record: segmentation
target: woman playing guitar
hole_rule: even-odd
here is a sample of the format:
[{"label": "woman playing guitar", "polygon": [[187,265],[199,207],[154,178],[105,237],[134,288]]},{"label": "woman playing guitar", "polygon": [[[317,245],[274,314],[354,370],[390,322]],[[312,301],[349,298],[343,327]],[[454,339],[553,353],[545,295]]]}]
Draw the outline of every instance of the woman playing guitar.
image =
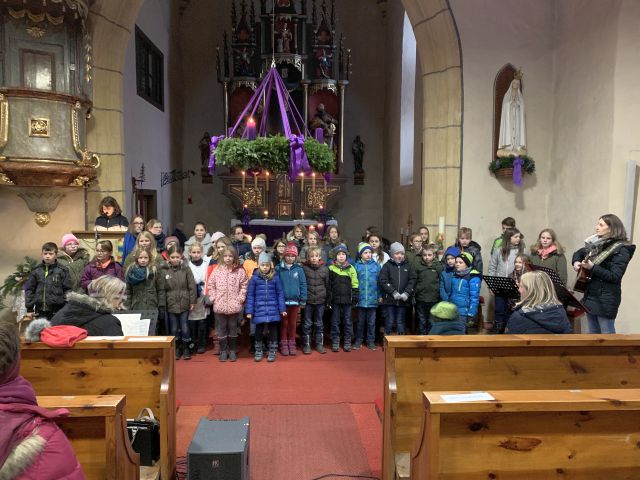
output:
[{"label": "woman playing guitar", "polygon": [[586,285],[582,302],[588,308],[589,333],[615,333],[615,320],[621,300],[621,282],[627,266],[633,255],[636,247],[628,242],[626,231],[621,220],[615,214],[606,214],[599,218],[595,228],[595,234],[585,240],[585,246],[574,253],[572,259],[573,268],[577,271],[583,270],[590,274],[590,280]]}]

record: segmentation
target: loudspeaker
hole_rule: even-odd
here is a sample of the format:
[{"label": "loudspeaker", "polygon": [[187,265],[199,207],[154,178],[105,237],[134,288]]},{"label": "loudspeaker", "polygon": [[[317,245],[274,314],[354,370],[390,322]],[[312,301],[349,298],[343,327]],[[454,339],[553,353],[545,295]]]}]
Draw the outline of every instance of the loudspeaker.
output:
[{"label": "loudspeaker", "polygon": [[249,416],[238,420],[210,420],[202,416],[187,452],[187,480],[249,480]]}]

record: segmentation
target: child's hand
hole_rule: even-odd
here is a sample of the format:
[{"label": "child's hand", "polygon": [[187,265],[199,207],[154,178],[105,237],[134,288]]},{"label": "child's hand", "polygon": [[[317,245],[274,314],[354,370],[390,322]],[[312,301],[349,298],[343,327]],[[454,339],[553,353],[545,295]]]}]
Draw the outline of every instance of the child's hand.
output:
[{"label": "child's hand", "polygon": [[281,313],[282,317],[286,317],[287,316],[287,312],[286,311]]},{"label": "child's hand", "polygon": [[575,261],[577,262],[574,262],[573,267],[576,272],[579,271],[582,265],[583,264],[579,261]]},{"label": "child's hand", "polygon": [[247,320],[245,319],[247,318],[242,318],[240,322],[240,327],[241,327],[245,325]]},{"label": "child's hand", "polygon": [[252,314],[246,314],[247,319],[251,320],[252,316]]},{"label": "child's hand", "polygon": [[189,311],[193,311],[196,305],[194,304],[190,304],[189,309]]}]

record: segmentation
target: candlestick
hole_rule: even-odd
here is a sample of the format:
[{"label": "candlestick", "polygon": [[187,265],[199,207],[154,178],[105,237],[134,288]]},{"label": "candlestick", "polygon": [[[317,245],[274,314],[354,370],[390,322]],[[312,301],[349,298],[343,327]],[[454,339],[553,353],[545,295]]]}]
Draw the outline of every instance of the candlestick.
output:
[{"label": "candlestick", "polygon": [[316,186],[316,174],[314,171],[312,174],[312,190],[315,194]]},{"label": "candlestick", "polygon": [[445,229],[445,218],[444,216],[440,216],[439,219],[438,229],[439,233],[444,233]]},{"label": "candlestick", "polygon": [[304,180],[305,176],[304,172],[301,172],[300,174],[301,186],[301,208],[305,207],[304,206]]},{"label": "candlestick", "polygon": [[304,211],[299,212],[301,213],[301,218],[303,221],[305,216]]},{"label": "candlestick", "polygon": [[254,172],[254,189],[257,193],[258,185],[258,173],[256,172]]},{"label": "candlestick", "polygon": [[268,210],[266,210],[262,213],[264,213],[264,218],[267,219],[268,217],[268,212],[269,214]]},{"label": "candlestick", "polygon": [[246,128],[246,136],[248,140],[255,140],[256,136],[256,123],[254,118],[253,117],[249,117],[247,121]]},{"label": "candlestick", "polygon": [[265,174],[266,176],[266,192],[269,192],[269,175],[270,175],[268,171],[267,170]]},{"label": "candlestick", "polygon": [[244,193],[245,188],[246,171],[241,171],[242,177],[242,190]]},{"label": "candlestick", "polygon": [[324,182],[324,191],[326,194],[327,190],[327,181],[325,177]]}]

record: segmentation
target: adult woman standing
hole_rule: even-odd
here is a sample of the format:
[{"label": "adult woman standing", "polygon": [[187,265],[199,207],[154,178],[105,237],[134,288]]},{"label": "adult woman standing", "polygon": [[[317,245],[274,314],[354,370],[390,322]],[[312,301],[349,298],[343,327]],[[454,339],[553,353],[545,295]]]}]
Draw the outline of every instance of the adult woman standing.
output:
[{"label": "adult woman standing", "polygon": [[636,247],[628,242],[626,231],[621,220],[615,214],[606,214],[599,218],[595,228],[595,234],[585,240],[585,246],[574,253],[572,259],[573,268],[577,271],[583,269],[591,274],[591,279],[586,288],[582,302],[588,310],[587,314],[590,333],[615,333],[615,320],[621,300],[621,283],[628,264],[633,256]]},{"label": "adult woman standing", "polygon": [[541,271],[534,271],[523,274],[518,285],[520,294],[520,301],[516,304],[516,308],[509,318],[506,329],[506,333],[511,334],[569,334],[572,330],[566,312],[556,295],[554,287],[550,279],[546,273]]},{"label": "adult woman standing", "polygon": [[533,265],[540,266],[552,269],[556,271],[563,282],[567,284],[567,262],[564,253],[564,249],[557,240],[556,232],[549,228],[541,230],[536,243],[531,248],[531,254],[530,258]]}]

